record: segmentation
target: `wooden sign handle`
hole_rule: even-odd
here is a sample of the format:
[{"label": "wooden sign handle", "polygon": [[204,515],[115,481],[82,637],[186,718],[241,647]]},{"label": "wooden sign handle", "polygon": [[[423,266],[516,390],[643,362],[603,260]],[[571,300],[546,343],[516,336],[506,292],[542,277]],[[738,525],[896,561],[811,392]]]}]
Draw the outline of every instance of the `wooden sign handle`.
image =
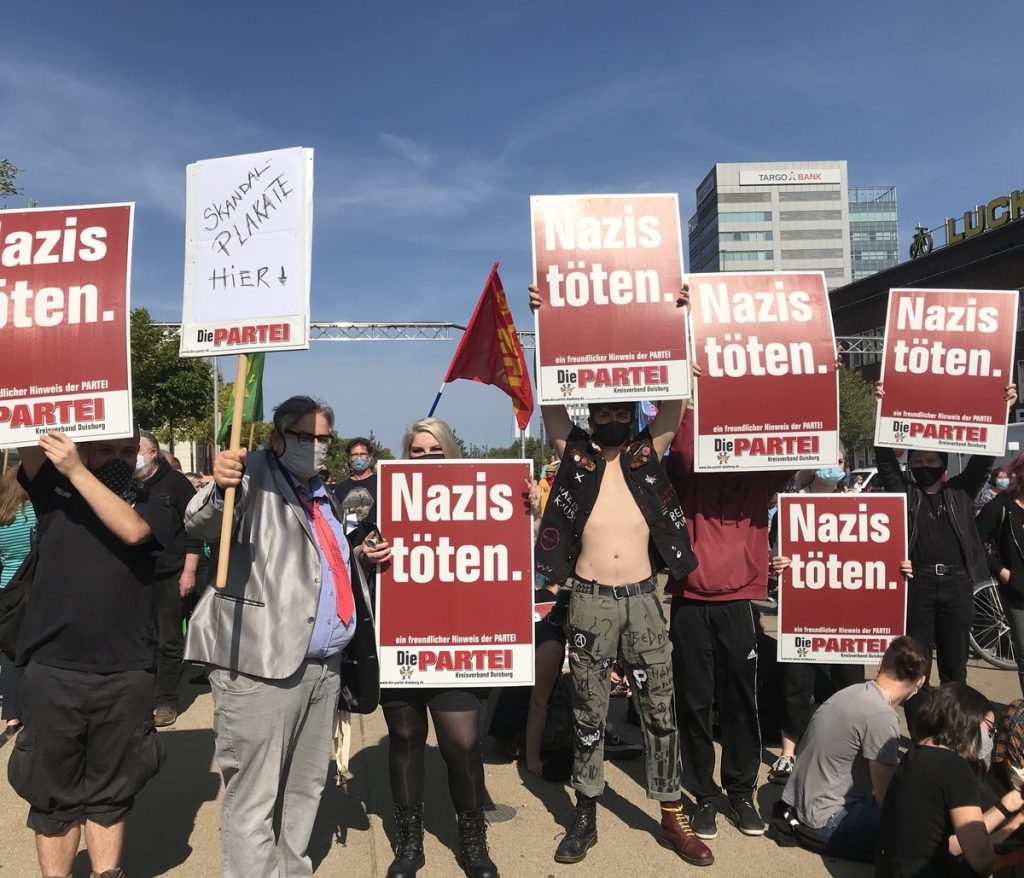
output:
[{"label": "wooden sign handle", "polygon": [[[224,491],[223,514],[218,555],[218,563],[215,584],[216,589],[223,589],[227,583],[229,555],[236,491],[234,485]],[[247,354],[239,354],[234,391],[234,403],[228,450],[235,451],[240,447],[248,358]]]}]

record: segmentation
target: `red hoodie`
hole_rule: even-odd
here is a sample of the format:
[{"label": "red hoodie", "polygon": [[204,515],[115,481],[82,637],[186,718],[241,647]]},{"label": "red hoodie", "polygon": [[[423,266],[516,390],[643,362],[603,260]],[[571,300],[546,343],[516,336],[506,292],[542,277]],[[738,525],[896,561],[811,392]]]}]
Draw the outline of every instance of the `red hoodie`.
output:
[{"label": "red hoodie", "polygon": [[772,495],[783,488],[794,475],[793,471],[694,473],[694,425],[693,410],[688,408],[672,443],[666,469],[682,503],[693,548],[699,562],[698,568],[682,579],[670,578],[667,588],[669,594],[706,601],[745,600],[764,600],[767,594],[769,552],[768,531],[768,505]]}]

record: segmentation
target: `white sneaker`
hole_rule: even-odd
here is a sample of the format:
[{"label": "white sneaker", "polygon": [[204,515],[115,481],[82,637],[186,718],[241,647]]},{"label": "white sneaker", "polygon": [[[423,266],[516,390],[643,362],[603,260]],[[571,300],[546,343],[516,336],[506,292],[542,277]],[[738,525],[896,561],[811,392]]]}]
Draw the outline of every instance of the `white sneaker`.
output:
[{"label": "white sneaker", "polygon": [[795,758],[787,756],[780,756],[772,765],[769,770],[768,779],[771,783],[785,785],[790,777],[795,767]]}]

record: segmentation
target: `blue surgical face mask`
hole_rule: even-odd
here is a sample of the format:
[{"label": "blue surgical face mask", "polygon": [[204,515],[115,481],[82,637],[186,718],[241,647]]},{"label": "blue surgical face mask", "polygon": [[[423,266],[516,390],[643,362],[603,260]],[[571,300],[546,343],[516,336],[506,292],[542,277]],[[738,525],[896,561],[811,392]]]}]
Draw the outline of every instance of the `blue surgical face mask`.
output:
[{"label": "blue surgical face mask", "polygon": [[837,467],[829,467],[816,470],[816,476],[820,479],[828,484],[833,485],[837,484],[845,475],[845,471]]},{"label": "blue surgical face mask", "polygon": [[998,489],[1003,490],[1007,489],[1009,486],[1009,478],[1000,478],[995,480],[995,485]]}]

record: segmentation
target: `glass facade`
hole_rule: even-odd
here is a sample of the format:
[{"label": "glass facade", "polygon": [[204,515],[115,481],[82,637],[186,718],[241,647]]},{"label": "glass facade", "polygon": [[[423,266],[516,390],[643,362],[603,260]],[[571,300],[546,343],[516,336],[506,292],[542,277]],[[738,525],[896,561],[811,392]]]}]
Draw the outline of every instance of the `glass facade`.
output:
[{"label": "glass facade", "polygon": [[852,278],[855,281],[896,265],[899,260],[897,202],[895,187],[849,187],[849,214]]},{"label": "glass facade", "polygon": [[721,251],[719,255],[721,262],[764,261],[771,261],[773,258],[773,251],[769,250],[765,251],[755,250],[757,251]]}]

